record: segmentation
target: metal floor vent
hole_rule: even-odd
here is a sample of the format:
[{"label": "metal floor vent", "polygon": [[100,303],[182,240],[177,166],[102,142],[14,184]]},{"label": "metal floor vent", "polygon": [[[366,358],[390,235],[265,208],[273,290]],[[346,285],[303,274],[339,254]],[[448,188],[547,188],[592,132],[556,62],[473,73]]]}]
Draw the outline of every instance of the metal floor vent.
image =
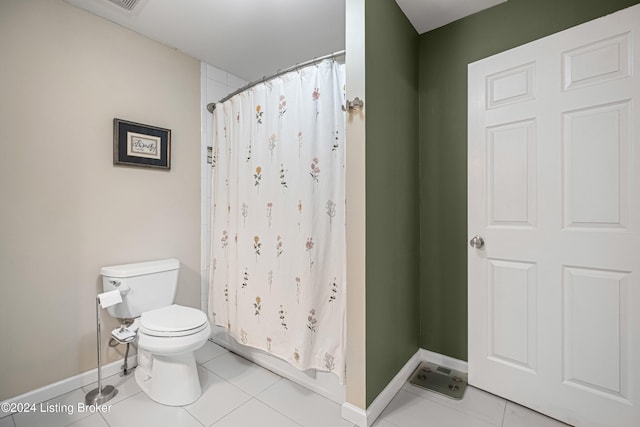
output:
[{"label": "metal floor vent", "polygon": [[434,364],[429,362],[422,362],[410,379],[410,383],[416,386],[456,399],[462,399],[465,390],[467,385],[468,378],[466,373],[461,372]]},{"label": "metal floor vent", "polygon": [[141,0],[107,0],[110,2],[127,11],[132,11],[136,6],[139,2]]}]

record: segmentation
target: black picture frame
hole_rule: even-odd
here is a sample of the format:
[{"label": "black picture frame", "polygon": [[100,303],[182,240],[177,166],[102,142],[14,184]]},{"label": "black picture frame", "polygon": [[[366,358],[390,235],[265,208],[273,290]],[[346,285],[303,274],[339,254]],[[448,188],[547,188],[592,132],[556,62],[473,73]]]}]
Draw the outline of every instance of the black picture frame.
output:
[{"label": "black picture frame", "polygon": [[171,130],[157,127],[114,118],[114,131],[113,164],[118,165],[154,168],[167,170],[171,170]]}]

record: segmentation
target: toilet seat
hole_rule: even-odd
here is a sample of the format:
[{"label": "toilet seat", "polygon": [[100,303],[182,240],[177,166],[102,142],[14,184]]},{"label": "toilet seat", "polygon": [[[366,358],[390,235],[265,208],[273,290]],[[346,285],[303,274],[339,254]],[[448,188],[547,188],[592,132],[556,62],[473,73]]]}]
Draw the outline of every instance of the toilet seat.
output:
[{"label": "toilet seat", "polygon": [[164,337],[180,337],[195,334],[205,329],[208,325],[208,321],[205,313],[197,309],[174,304],[169,306],[149,311],[142,314],[140,318],[140,332],[151,336]]}]

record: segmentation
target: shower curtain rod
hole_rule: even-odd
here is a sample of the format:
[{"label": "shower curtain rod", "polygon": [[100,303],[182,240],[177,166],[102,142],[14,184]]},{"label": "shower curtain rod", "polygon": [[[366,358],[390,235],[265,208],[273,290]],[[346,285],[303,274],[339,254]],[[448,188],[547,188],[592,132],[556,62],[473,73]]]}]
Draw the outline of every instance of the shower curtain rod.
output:
[{"label": "shower curtain rod", "polygon": [[[297,64],[293,66],[280,71],[268,77],[263,77],[263,78],[252,82],[231,93],[217,102],[218,103],[222,103],[228,100],[234,96],[257,85],[258,84],[266,82],[276,78],[286,73],[297,70],[304,67],[315,64],[328,59],[331,59],[345,55],[347,51],[344,50],[336,52],[330,54]],[[216,103],[209,103],[206,108],[210,113],[214,112]]]}]

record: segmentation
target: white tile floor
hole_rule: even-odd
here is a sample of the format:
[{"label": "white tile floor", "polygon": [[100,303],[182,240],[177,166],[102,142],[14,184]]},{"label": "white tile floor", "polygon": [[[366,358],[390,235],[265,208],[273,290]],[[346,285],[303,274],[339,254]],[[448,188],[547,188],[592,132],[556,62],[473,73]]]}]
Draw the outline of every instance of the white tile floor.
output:
[{"label": "white tile floor", "polygon": [[[78,389],[47,402],[44,408],[50,408],[50,412],[23,413],[6,416],[0,412],[0,427],[50,427],[63,426],[86,427],[175,427],[179,426],[248,427],[258,426],[271,427],[307,426],[312,427],[354,427],[340,417],[340,405],[245,360],[212,343],[208,342],[197,354],[200,378],[203,385],[203,394],[197,402],[184,407],[170,407],[157,404],[140,391],[132,375],[123,378],[117,375],[105,379],[104,384],[114,384],[119,391],[117,396],[108,403],[108,413],[77,413],[77,403],[83,401],[87,391],[97,388],[97,383]],[[467,388],[463,400],[457,401],[421,389],[407,383],[383,412],[373,427],[445,427],[449,426],[464,427],[559,427],[563,424],[510,402],[474,388]]]}]

